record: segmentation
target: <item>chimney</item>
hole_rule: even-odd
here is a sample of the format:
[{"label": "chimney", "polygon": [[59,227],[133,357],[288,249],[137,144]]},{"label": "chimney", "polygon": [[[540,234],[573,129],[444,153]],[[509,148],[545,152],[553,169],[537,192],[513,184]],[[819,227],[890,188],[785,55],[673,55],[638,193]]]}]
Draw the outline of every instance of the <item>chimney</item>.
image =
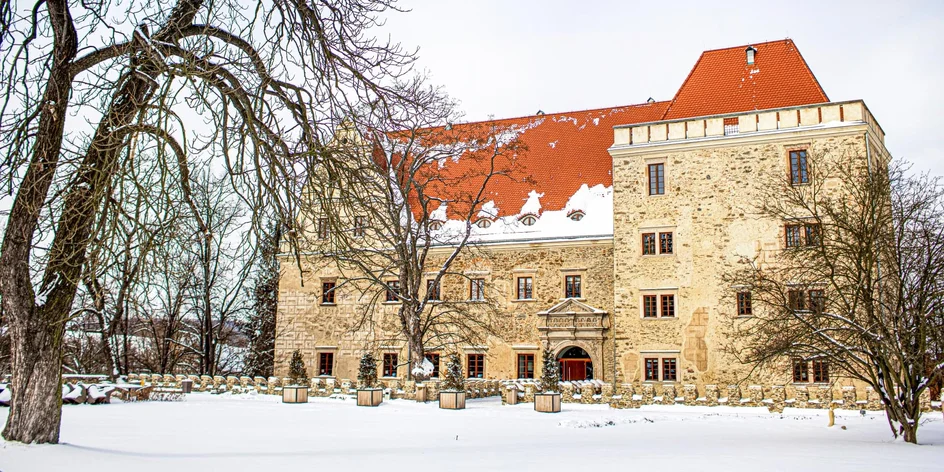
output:
[{"label": "chimney", "polygon": [[752,46],[748,46],[746,49],[746,61],[748,65],[753,65],[755,61],[755,58],[757,50]]}]

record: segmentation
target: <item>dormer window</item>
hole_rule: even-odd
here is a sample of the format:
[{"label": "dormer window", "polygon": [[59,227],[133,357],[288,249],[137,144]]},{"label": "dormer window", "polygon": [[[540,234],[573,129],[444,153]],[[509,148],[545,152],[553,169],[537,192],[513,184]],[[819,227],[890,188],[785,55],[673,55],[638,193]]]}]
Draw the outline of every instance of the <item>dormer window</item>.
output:
[{"label": "dormer window", "polygon": [[583,219],[585,215],[584,211],[578,210],[577,210],[572,212],[567,216],[572,220],[575,221],[579,221]]},{"label": "dormer window", "polygon": [[533,215],[525,215],[519,219],[519,222],[526,226],[531,226],[535,224],[537,220],[537,217]]},{"label": "dormer window", "polygon": [[748,65],[753,65],[755,61],[756,52],[757,52],[756,48],[749,46],[746,50],[746,61]]},{"label": "dormer window", "polygon": [[482,218],[477,221],[476,224],[479,228],[487,228],[491,226],[492,224],[491,220],[490,220],[486,218]]},{"label": "dormer window", "polygon": [[430,231],[437,231],[443,228],[443,222],[439,221],[433,221],[429,223],[429,227]]}]

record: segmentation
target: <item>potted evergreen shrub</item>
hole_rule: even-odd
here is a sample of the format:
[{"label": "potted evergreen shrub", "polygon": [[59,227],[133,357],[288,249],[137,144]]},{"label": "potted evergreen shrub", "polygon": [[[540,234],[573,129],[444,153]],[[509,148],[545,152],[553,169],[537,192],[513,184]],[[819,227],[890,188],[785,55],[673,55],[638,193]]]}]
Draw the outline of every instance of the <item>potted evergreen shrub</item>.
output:
[{"label": "potted evergreen shrub", "polygon": [[372,353],[367,352],[361,357],[358,374],[357,401],[357,406],[378,406],[383,401],[383,389],[378,385],[376,361]]},{"label": "potted evergreen shrub", "polygon": [[439,406],[443,409],[452,409],[456,410],[465,408],[465,400],[466,394],[464,390],[464,379],[461,361],[457,354],[451,354],[448,360],[446,368],[445,376],[442,382],[442,388],[439,394]]},{"label": "potted evergreen shrub", "polygon": [[534,407],[535,411],[556,413],[561,411],[561,398],[559,385],[560,377],[559,363],[548,347],[543,351],[543,364],[542,375],[540,381],[541,392],[534,395]]},{"label": "potted evergreen shrub", "polygon": [[302,355],[299,350],[295,350],[292,355],[289,368],[289,380],[288,385],[284,386],[282,392],[282,399],[283,403],[308,403],[308,378]]}]

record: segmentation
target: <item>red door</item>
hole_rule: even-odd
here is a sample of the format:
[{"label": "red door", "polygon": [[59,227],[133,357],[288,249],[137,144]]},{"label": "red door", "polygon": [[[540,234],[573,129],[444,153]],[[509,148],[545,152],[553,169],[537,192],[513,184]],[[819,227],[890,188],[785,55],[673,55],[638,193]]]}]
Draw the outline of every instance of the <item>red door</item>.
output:
[{"label": "red door", "polygon": [[586,380],[586,366],[589,361],[588,359],[564,359],[560,361],[561,364],[562,380],[567,381]]}]

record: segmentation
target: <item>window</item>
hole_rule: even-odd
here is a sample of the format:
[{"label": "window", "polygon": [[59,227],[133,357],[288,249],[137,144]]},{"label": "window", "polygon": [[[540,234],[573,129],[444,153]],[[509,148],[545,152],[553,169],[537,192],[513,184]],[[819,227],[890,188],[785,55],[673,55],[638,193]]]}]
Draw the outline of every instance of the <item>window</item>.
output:
[{"label": "window", "polygon": [[789,151],[791,181],[792,185],[809,184],[809,172],[808,168],[807,155],[805,150]]},{"label": "window", "polygon": [[383,353],[383,362],[382,377],[396,377],[397,375],[398,353]]},{"label": "window", "polygon": [[674,295],[661,295],[661,317],[675,317],[675,312]]},{"label": "window", "polygon": [[317,231],[319,239],[328,239],[330,233],[329,228],[329,223],[327,218],[319,218],[318,221]]},{"label": "window", "polygon": [[329,352],[323,352],[319,354],[319,376],[333,376],[333,353]]},{"label": "window", "polygon": [[517,299],[522,300],[529,300],[533,299],[533,290],[532,277],[517,277]]},{"label": "window", "polygon": [[430,378],[438,378],[440,374],[439,368],[440,362],[440,353],[426,353],[425,357],[433,366],[433,370]]},{"label": "window", "polygon": [[432,278],[427,281],[427,288],[428,300],[437,301],[441,300],[440,295],[440,286]]},{"label": "window", "polygon": [[642,236],[642,255],[656,255],[656,240],[655,233],[644,233]]},{"label": "window", "polygon": [[665,183],[664,164],[660,163],[661,164],[648,164],[649,195],[663,195],[665,192]]},{"label": "window", "polygon": [[723,122],[724,130],[724,135],[727,136],[739,133],[739,123],[738,118],[725,118]]},{"label": "window", "polygon": [[443,222],[434,220],[430,222],[428,226],[430,231],[435,231],[440,230],[443,226]]},{"label": "window", "polygon": [[821,224],[808,224],[804,226],[805,245],[810,246],[818,246],[822,244],[821,237]]},{"label": "window", "polygon": [[645,358],[645,381],[659,381],[659,359],[655,358]]},{"label": "window", "polygon": [[805,311],[807,307],[806,304],[806,293],[802,290],[792,290],[788,290],[788,306],[791,310],[798,311]]},{"label": "window", "polygon": [[573,221],[578,221],[582,220],[585,215],[584,211],[576,210],[578,211],[574,211],[568,215],[568,219],[569,218]]},{"label": "window", "polygon": [[470,280],[470,300],[475,301],[483,301],[485,298],[484,294],[485,286],[485,279],[480,278]]},{"label": "window", "polygon": [[643,295],[644,317],[649,318],[655,318],[658,316],[657,305],[657,295]]},{"label": "window", "polygon": [[321,303],[328,305],[335,304],[335,296],[336,282],[332,281],[327,281],[322,283],[322,298]]},{"label": "window", "polygon": [[353,233],[355,237],[363,237],[365,233],[366,225],[366,216],[354,216],[354,226]]},{"label": "window", "polygon": [[801,225],[786,225],[785,229],[786,247],[799,247],[801,244]]},{"label": "window", "polygon": [[677,360],[674,358],[664,358],[662,364],[662,381],[669,381],[673,382],[677,380],[677,371],[676,366]]},{"label": "window", "polygon": [[737,292],[737,316],[752,316],[751,292]]},{"label": "window", "polygon": [[665,233],[659,233],[660,247],[660,254],[671,254],[673,251],[673,233],[669,232]]},{"label": "window", "polygon": [[526,378],[530,379],[534,378],[534,354],[517,354],[518,363],[517,378],[522,379]]},{"label": "window", "polygon": [[492,223],[492,221],[486,218],[482,218],[477,221],[476,224],[478,227],[484,229],[490,227]]},{"label": "window", "polygon": [[829,382],[829,378],[828,365],[827,361],[823,360],[813,360],[812,363],[813,377],[813,381],[817,383],[825,383]]},{"label": "window", "polygon": [[385,299],[386,302],[399,302],[400,284],[400,280],[391,280],[386,283],[387,287]]},{"label": "window", "polygon": [[525,226],[531,226],[535,224],[537,220],[537,218],[533,215],[526,215],[519,219],[520,222]]},{"label": "window", "polygon": [[823,290],[809,290],[809,302],[808,306],[810,311],[818,314],[823,312],[825,308],[825,294]]},{"label": "window", "polygon": [[803,360],[795,360],[793,366],[793,382],[798,383],[809,382],[809,374],[807,362]]},{"label": "window", "polygon": [[484,378],[484,354],[468,354],[467,358],[468,378]]},{"label": "window", "polygon": [[565,298],[581,298],[581,275],[569,275],[565,277]]}]

